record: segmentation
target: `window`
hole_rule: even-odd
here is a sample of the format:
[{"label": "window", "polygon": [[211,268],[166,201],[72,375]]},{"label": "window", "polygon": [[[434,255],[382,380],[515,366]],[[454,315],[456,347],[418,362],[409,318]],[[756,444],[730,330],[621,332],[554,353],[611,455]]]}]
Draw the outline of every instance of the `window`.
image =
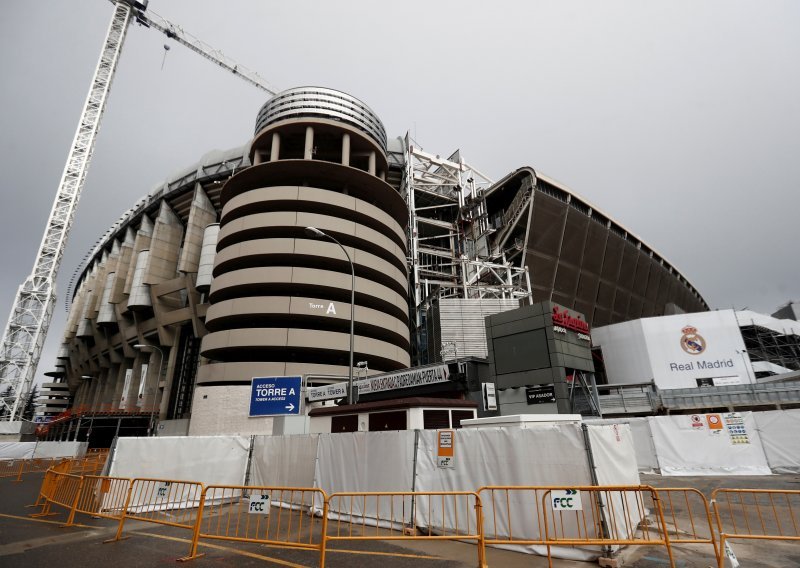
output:
[{"label": "window", "polygon": [[445,429],[450,428],[450,414],[448,410],[428,409],[423,410],[423,425],[424,429]]},{"label": "window", "polygon": [[461,421],[475,418],[475,414],[473,410],[452,410],[452,427],[457,429],[462,427],[461,425]]}]

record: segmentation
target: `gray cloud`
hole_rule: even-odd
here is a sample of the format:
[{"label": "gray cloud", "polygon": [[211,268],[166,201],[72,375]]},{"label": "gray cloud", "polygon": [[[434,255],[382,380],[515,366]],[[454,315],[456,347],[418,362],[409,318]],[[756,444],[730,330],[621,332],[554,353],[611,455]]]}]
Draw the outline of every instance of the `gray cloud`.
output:
[{"label": "gray cloud", "polygon": [[[766,313],[791,298],[800,298],[796,237],[800,167],[800,36],[796,32],[800,6],[794,2],[753,3],[740,1],[688,2],[406,2],[390,6],[372,2],[230,2],[153,0],[150,7],[283,88],[312,83],[341,89],[363,99],[382,117],[391,136],[410,131],[424,148],[443,155],[459,147],[468,161],[494,178],[527,164],[563,182],[637,234],[682,271],[714,307],[746,306]],[[59,278],[60,300],[39,372],[50,370],[64,323],[63,298],[70,277],[96,239],[136,200],[175,171],[195,162],[206,151],[246,143],[264,94],[174,43],[161,70],[166,37],[135,25],[130,30]],[[2,67],[0,161],[5,206],[0,211],[3,270],[0,274],[0,316],[8,314],[16,288],[30,272],[111,13],[111,3],[95,0],[78,3],[7,1],[0,27],[0,60]]]}]

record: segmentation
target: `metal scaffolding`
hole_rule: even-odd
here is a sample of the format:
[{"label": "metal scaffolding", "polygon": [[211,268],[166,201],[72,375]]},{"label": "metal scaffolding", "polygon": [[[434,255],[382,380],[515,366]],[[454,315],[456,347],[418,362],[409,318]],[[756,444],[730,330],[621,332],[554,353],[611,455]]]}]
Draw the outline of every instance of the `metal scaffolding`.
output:
[{"label": "metal scaffolding", "polygon": [[[520,226],[525,234],[533,187],[522,187],[506,208],[489,210],[485,196],[493,181],[462,159],[458,150],[446,159],[421,150],[407,134],[403,141],[404,168],[400,189],[408,207],[409,215],[408,231],[410,286],[415,346],[420,347],[427,311],[435,298],[484,299],[526,299],[531,297],[530,279],[524,261],[524,239],[519,238]],[[513,246],[506,249],[509,239]]]}]

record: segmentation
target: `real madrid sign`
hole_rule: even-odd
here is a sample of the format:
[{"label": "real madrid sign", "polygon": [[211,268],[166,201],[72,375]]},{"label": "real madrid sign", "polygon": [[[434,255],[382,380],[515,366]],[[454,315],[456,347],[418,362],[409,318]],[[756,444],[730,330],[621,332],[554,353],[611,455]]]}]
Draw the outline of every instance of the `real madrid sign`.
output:
[{"label": "real madrid sign", "polygon": [[704,352],[706,348],[706,341],[698,332],[696,328],[691,326],[687,326],[682,329],[683,334],[680,339],[680,346],[685,352],[691,355],[698,355]]},{"label": "real madrid sign", "polygon": [[[682,335],[680,338],[680,346],[684,352],[690,355],[700,355],[706,353],[707,343],[704,337],[700,335],[697,328],[691,325],[687,325],[681,329]],[[734,368],[733,358],[728,359],[708,360],[695,360],[684,363],[670,362],[669,366],[671,371],[680,371],[709,370],[729,368]]]}]

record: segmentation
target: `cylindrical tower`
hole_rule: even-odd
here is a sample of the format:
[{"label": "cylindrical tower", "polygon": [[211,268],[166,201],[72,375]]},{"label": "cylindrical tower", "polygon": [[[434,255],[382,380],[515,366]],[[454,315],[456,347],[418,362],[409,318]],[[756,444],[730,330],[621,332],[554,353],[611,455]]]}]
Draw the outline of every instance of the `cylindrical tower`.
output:
[{"label": "cylindrical tower", "polygon": [[352,258],[355,274],[355,360],[367,360],[371,371],[390,371],[410,365],[405,226],[408,214],[403,198],[385,181],[387,166],[385,127],[363,102],[335,90],[305,86],[280,93],[265,104],[258,115],[250,153],[252,166],[236,173],[223,187],[221,198],[222,209],[206,323],[208,334],[203,338],[201,354],[211,361],[199,369],[192,430],[206,412],[221,413],[209,399],[224,395],[211,387],[225,387],[225,397],[248,399],[250,378],[257,376],[320,374],[347,376],[349,359],[351,267],[341,248],[332,241],[312,239],[303,229],[312,226],[337,239]]}]

